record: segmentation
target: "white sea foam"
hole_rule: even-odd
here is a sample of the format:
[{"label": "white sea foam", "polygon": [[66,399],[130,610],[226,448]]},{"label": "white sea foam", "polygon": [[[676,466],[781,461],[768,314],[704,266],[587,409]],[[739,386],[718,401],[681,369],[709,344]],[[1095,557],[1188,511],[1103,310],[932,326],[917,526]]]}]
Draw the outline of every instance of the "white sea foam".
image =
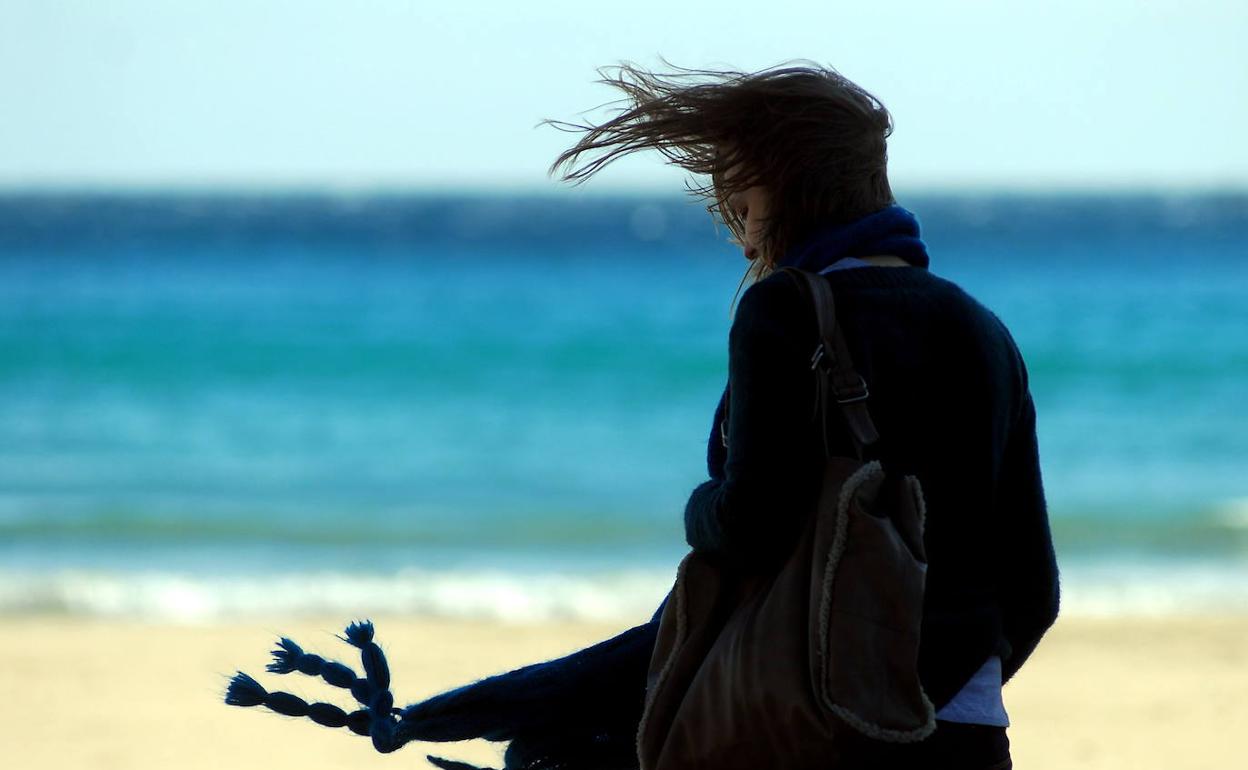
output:
[{"label": "white sea foam", "polygon": [[1062,569],[1062,613],[1071,616],[1162,616],[1222,613],[1248,614],[1248,562],[1190,560],[1159,563],[1152,561],[1106,560],[1100,563],[1080,562]]},{"label": "white sea foam", "polygon": [[215,576],[158,572],[121,572],[71,570],[41,573],[0,572],[0,614],[44,612],[88,616],[141,618],[191,623],[250,616],[332,615],[355,616],[378,614],[485,619],[509,622],[527,622],[548,620],[647,621],[672,585],[675,569],[669,570],[627,570],[591,575],[556,572],[528,574],[473,570],[434,572],[407,570],[388,575],[351,575],[327,572],[287,573],[269,575]]},{"label": "white sea foam", "polygon": [[[235,575],[210,575],[154,571],[138,572],[74,570],[54,571],[0,571],[0,615],[43,613],[195,623],[250,617],[331,616],[356,617],[380,614],[522,622],[565,620],[640,623],[649,619],[672,585],[675,569],[625,569],[592,573],[571,571],[405,570],[383,575],[307,572]],[[1226,613],[1248,614],[1248,563],[1218,562],[1159,563],[1119,561],[1062,566],[1062,614],[1066,616],[1151,616]]]}]

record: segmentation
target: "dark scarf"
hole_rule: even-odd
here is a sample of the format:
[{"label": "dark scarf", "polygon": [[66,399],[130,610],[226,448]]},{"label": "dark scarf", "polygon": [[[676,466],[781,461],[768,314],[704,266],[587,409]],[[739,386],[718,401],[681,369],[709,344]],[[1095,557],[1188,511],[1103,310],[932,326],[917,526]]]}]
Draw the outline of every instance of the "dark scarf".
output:
[{"label": "dark scarf", "polygon": [[[921,239],[919,223],[914,214],[896,204],[846,224],[827,226],[819,229],[790,249],[778,262],[778,267],[792,266],[812,272],[819,272],[844,258],[890,255],[901,258],[914,267],[928,268],[929,260],[925,244]],[[707,458],[708,472],[711,478],[722,479],[726,452],[721,431],[727,405],[728,391],[726,386],[715,411],[708,443]]]},{"label": "dark scarf", "polygon": [[[302,673],[349,692],[358,705],[352,713],[326,702],[309,703],[288,692],[266,690],[260,683],[240,671],[230,683],[225,703],[237,706],[262,706],[288,716],[305,717],[327,727],[344,727],[371,738],[377,751],[391,753],[411,741],[442,742],[479,738],[509,742],[503,767],[516,770],[631,770],[638,766],[635,741],[645,697],[647,672],[665,600],[649,621],[566,657],[533,664],[448,691],[400,709],[395,707],[389,668],[369,622],[351,623],[342,639],[359,650],[365,677],[346,665],[307,653],[291,639],[280,639],[267,670],[275,674]],[[821,229],[789,251],[780,263],[816,272],[842,258],[887,254],[898,256],[918,267],[927,267],[928,259],[914,215],[897,205],[847,224]],[[728,391],[717,409],[708,456],[711,477],[720,479],[725,455],[718,431]],[[426,759],[443,770],[481,770],[466,763],[430,756]]]}]

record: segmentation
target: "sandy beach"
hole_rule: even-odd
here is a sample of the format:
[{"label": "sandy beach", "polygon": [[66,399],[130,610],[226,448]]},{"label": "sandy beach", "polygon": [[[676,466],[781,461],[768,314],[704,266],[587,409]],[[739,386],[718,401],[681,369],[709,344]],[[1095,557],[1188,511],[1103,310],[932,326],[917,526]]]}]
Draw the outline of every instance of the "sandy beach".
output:
[{"label": "sandy beach", "polygon": [[[477,742],[453,745],[412,744],[392,756],[375,755],[366,739],[255,709],[227,708],[220,700],[229,674],[243,668],[271,687],[349,705],[342,692],[303,678],[279,678],[262,671],[276,635],[289,634],[311,651],[356,663],[349,650],[332,636],[341,629],[338,620],[236,623],[207,626],[179,626],[68,618],[9,618],[0,621],[0,691],[4,692],[0,742],[8,768],[264,768],[268,770],[390,766],[422,767],[428,752],[484,763],[497,762],[502,745]],[[1244,761],[1236,739],[1248,729],[1248,616],[1159,619],[1062,619],[1006,693],[1016,767],[1112,770],[1227,768]],[[450,687],[534,661],[558,656],[623,630],[624,626],[582,623],[541,626],[378,617],[379,639],[390,655],[396,698],[405,704]]]}]

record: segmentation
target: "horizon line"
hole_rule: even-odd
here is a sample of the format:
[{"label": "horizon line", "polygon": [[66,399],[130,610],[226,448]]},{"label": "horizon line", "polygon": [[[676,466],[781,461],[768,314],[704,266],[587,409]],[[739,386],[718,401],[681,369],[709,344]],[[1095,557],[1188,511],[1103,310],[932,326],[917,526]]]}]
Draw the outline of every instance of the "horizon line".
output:
[{"label": "horizon line", "polygon": [[[480,197],[499,196],[626,198],[693,198],[690,193],[667,185],[637,184],[568,185],[556,182],[544,185],[520,184],[363,183],[319,182],[153,182],[0,183],[0,197],[33,197],[106,195],[119,197],[166,196],[299,197]],[[894,194],[925,196],[934,195],[954,197],[1017,196],[1039,197],[1164,196],[1248,196],[1248,182],[1128,182],[1091,185],[1072,181],[1063,183],[932,183],[893,185]]]}]

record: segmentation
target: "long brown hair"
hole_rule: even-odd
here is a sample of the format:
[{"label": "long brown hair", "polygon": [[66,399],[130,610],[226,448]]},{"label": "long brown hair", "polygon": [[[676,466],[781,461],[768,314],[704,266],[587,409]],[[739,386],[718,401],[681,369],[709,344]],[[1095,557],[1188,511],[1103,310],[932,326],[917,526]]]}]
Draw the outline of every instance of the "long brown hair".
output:
[{"label": "long brown hair", "polygon": [[761,256],[750,268],[757,279],[769,273],[784,253],[819,225],[846,223],[894,203],[886,168],[886,140],[893,128],[890,114],[877,98],[830,68],[804,61],[792,62],[754,73],[679,68],[665,62],[669,72],[652,72],[629,63],[599,69],[600,82],[624,92],[624,99],[603,106],[616,106],[617,115],[598,125],[549,120],[542,123],[584,135],[552,163],[549,173],[578,185],[621,156],[648,149],[659,150],[670,162],[696,175],[685,184],[690,193],[709,201],[708,210],[741,242],[744,225],[727,201],[735,193],[761,184],[770,196],[770,216],[764,224],[759,251]]}]

